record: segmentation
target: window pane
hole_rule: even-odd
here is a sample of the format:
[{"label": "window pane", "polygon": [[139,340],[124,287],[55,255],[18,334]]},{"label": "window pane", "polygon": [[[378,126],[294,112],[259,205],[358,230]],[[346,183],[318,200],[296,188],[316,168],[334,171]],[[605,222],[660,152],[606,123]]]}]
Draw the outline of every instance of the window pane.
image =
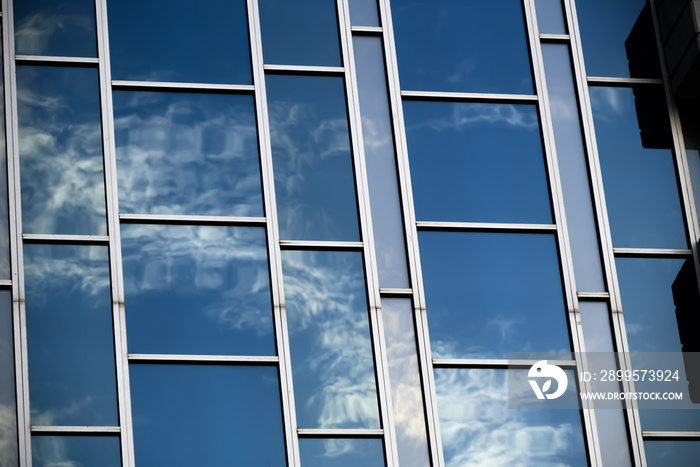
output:
[{"label": "window pane", "polygon": [[562,4],[562,0],[535,0],[537,18],[539,33],[548,34],[567,34],[567,29]]},{"label": "window pane", "polygon": [[23,233],[50,234],[85,234],[106,235],[105,202],[98,74],[97,69],[29,66],[17,66],[17,73],[22,209]]},{"label": "window pane", "polygon": [[18,450],[18,436],[15,383],[15,367],[13,328],[12,298],[10,290],[1,290],[0,295],[0,419],[1,423],[0,430],[1,441],[0,446],[0,465],[11,467],[19,465]]},{"label": "window pane", "polygon": [[302,428],[379,428],[379,420],[373,357],[362,258],[360,252],[282,251],[287,317],[298,426]]},{"label": "window pane", "polygon": [[700,456],[700,442],[696,441],[686,440],[684,441],[645,441],[644,446],[646,457],[648,467],[687,466],[691,466],[696,463]]},{"label": "window pane", "polygon": [[113,93],[115,114],[115,133],[120,202],[120,212],[152,214],[177,214],[231,216],[262,216],[263,212],[257,137],[253,96],[245,95],[132,92],[118,92]]},{"label": "window pane", "polygon": [[443,0],[407,0],[392,4],[392,10],[401,83],[401,88],[406,90],[449,91],[533,94],[533,88],[521,0],[481,1]]},{"label": "window pane", "polygon": [[342,66],[336,11],[336,2],[332,0],[297,0],[293,2],[286,0],[259,0],[261,30],[264,60],[266,64],[306,65],[327,66]]},{"label": "window pane", "polygon": [[[9,227],[8,223],[9,219],[8,208],[8,190],[7,185],[8,181],[7,172],[7,159],[5,135],[5,122],[4,105],[0,106],[3,111],[0,111],[0,278],[7,280],[11,279],[10,262]],[[0,66],[0,99],[4,99],[4,81],[2,70],[2,66]],[[0,49],[2,49],[2,39],[0,38]],[[2,35],[2,28],[0,28],[0,36]],[[2,53],[0,53],[0,60],[2,57]]]},{"label": "window pane", "polygon": [[29,373],[29,390],[31,409],[31,421],[32,425],[107,426],[118,426],[111,300],[110,289],[108,248],[101,246],[37,245],[24,245],[26,294],[27,346]]},{"label": "window pane", "polygon": [[570,352],[567,323],[554,235],[543,234],[481,233],[443,232],[419,232],[421,260],[433,357],[446,358],[507,358],[508,352]]},{"label": "window pane", "polygon": [[259,465],[286,466],[277,367],[199,365],[166,365],[132,364],[130,368],[135,460],[138,465],[150,466],[239,465]]},{"label": "window pane", "polygon": [[252,83],[246,8],[244,0],[211,0],[199,3],[195,9],[190,2],[175,2],[168,0],[119,0],[108,2],[111,66],[113,79],[130,80],[238,84],[248,84]]},{"label": "window pane", "polygon": [[121,231],[125,286],[125,300],[129,350],[136,353],[151,353],[239,355],[275,355],[275,349],[265,232],[263,228],[237,227],[214,227],[123,225]]},{"label": "window pane", "polygon": [[385,465],[384,460],[383,443],[381,439],[299,439],[301,463],[304,467],[354,467],[358,466],[369,467],[381,467]]},{"label": "window pane", "polygon": [[14,2],[15,34],[15,48],[17,54],[59,56],[97,57],[94,0],[23,0]]},{"label": "window pane", "polygon": [[343,78],[316,76],[273,76],[266,77],[270,125],[280,237],[284,240],[332,240],[359,241],[359,232],[355,194],[352,156],[350,148]]},{"label": "window pane", "polygon": [[687,248],[683,217],[676,180],[673,155],[671,149],[670,130],[665,103],[661,88],[620,88],[590,87],[590,93],[602,173],[614,247],[665,248]]},{"label": "window pane", "polygon": [[381,26],[379,18],[379,14],[377,4],[377,0],[350,0],[349,3],[351,22],[351,26],[365,26],[376,27]]},{"label": "window pane", "polygon": [[427,102],[403,102],[416,215],[418,220],[433,221],[505,222],[514,223],[552,223],[547,181],[536,106],[524,105]]},{"label": "window pane", "polygon": [[31,440],[32,452],[32,463],[34,467],[74,466],[117,467],[121,466],[119,437],[115,436],[40,436],[34,435]]}]

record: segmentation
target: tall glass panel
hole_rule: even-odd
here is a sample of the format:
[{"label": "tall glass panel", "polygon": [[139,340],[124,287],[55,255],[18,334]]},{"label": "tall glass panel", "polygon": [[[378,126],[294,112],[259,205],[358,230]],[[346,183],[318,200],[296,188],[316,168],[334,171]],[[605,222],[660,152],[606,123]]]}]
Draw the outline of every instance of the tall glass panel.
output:
[{"label": "tall glass panel", "polygon": [[352,157],[349,138],[343,78],[323,76],[285,76],[269,75],[266,79],[278,217],[281,240],[332,240],[359,241],[359,232]]},{"label": "tall glass panel", "polygon": [[349,5],[351,21],[352,26],[362,26],[377,27],[381,26],[379,18],[379,14],[377,0],[350,0]]},{"label": "tall glass panel", "polygon": [[[3,111],[0,112],[0,278],[7,280],[11,279],[10,260],[9,222],[8,203],[8,194],[7,159],[5,133],[5,121],[4,104],[0,106]],[[0,99],[4,99],[4,73],[2,73],[2,66],[0,66]],[[2,50],[2,41],[0,38],[0,50]],[[3,30],[0,27],[0,36]],[[0,60],[3,54],[0,51]]]},{"label": "tall glass panel", "polygon": [[562,0],[535,0],[538,27],[539,33],[546,34],[567,34],[567,29]]},{"label": "tall glass panel", "polygon": [[10,290],[0,290],[0,465],[11,467],[19,465],[18,450],[18,437],[15,374],[15,361],[13,331],[12,297]]},{"label": "tall glass panel", "polygon": [[380,428],[372,348],[362,255],[358,252],[318,251],[282,251],[282,261],[292,368],[298,427],[303,428]]},{"label": "tall glass panel", "polygon": [[381,439],[300,439],[299,444],[301,463],[304,467],[354,467],[358,466],[369,467],[383,467],[385,464],[384,460],[383,443]]},{"label": "tall glass panel", "polygon": [[65,467],[82,466],[117,467],[121,466],[119,436],[56,436],[34,435],[31,440],[32,452],[32,465],[38,467],[67,466]]},{"label": "tall glass panel", "polygon": [[20,165],[22,200],[22,221],[24,233],[45,234],[83,234],[106,235],[105,201],[98,73],[96,69],[40,66],[17,66]]}]

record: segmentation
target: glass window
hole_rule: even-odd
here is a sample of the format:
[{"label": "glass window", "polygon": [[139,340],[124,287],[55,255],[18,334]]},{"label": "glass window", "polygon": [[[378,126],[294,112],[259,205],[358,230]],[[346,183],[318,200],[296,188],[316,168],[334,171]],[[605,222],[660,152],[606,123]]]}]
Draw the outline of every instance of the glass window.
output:
[{"label": "glass window", "polygon": [[[0,106],[3,111],[0,111],[0,278],[7,280],[11,279],[10,260],[9,220],[8,205],[8,190],[7,185],[8,181],[7,172],[7,159],[5,135],[5,124],[4,105]],[[0,90],[4,88],[2,66],[0,66]],[[4,93],[0,91],[0,95],[0,99],[4,99]],[[2,50],[2,39],[0,38],[0,50]],[[2,35],[2,28],[0,28],[0,36]],[[0,53],[0,59],[2,59],[2,53]]]},{"label": "glass window", "polygon": [[190,2],[175,2],[168,0],[119,0],[108,2],[111,66],[113,79],[228,84],[251,84],[252,80],[246,8],[246,0],[210,0],[200,3],[195,9]]},{"label": "glass window", "polygon": [[11,467],[19,465],[18,450],[18,436],[15,383],[15,364],[13,330],[12,296],[10,290],[0,290],[0,419],[2,423],[0,430],[2,437],[0,444],[0,465]]},{"label": "glass window", "polygon": [[26,300],[27,350],[29,373],[29,392],[31,408],[31,424],[49,426],[63,425],[74,426],[118,426],[118,422],[109,269],[108,248],[103,246],[43,245],[24,245],[24,261]]},{"label": "glass window", "polygon": [[507,358],[508,352],[570,352],[567,323],[555,239],[553,235],[541,234],[435,232],[419,232],[421,259],[432,352],[435,358]]},{"label": "glass window", "polygon": [[381,467],[385,465],[384,460],[383,443],[381,439],[300,439],[299,444],[301,463],[304,467],[354,467],[358,466],[369,467]]},{"label": "glass window", "polygon": [[667,111],[661,88],[638,87],[633,88],[590,87],[590,93],[597,141],[613,243],[614,247],[641,248],[687,248],[683,218],[676,179]]},{"label": "glass window", "polygon": [[539,32],[545,34],[567,34],[567,29],[562,4],[562,0],[535,0],[537,19]]},{"label": "glass window", "polygon": [[118,92],[113,93],[115,114],[115,133],[120,203],[120,212],[130,213],[235,216],[263,216],[262,197],[254,102],[253,95],[202,94],[159,92]]},{"label": "glass window", "polygon": [[403,102],[416,215],[418,220],[429,221],[507,222],[512,223],[551,223],[552,219],[537,111],[535,106],[526,105],[428,102]]},{"label": "glass window", "polygon": [[131,364],[130,371],[135,460],[138,465],[153,466],[158,465],[178,467],[201,465],[217,466],[230,465],[286,466],[277,367],[213,365],[167,365]]},{"label": "glass window", "polygon": [[340,50],[338,26],[336,12],[336,2],[332,0],[297,0],[293,2],[286,0],[259,0],[261,31],[264,60],[266,64],[304,65],[321,66],[342,66]]},{"label": "glass window", "polygon": [[281,240],[332,240],[359,241],[359,232],[352,159],[348,130],[348,123],[343,78],[322,76],[272,76],[267,77],[267,91],[278,216]]},{"label": "glass window", "polygon": [[122,250],[125,286],[125,300],[129,350],[134,353],[211,354],[234,355],[275,355],[275,349],[265,232],[264,228],[238,227],[215,227],[122,225]]},{"label": "glass window", "polygon": [[644,448],[648,467],[665,467],[670,465],[679,466],[690,466],[697,462],[700,457],[700,442],[691,440],[677,441],[653,441],[649,440],[644,442]]},{"label": "glass window", "polygon": [[533,86],[521,0],[481,1],[447,0],[406,0],[392,3],[392,11],[401,84],[402,89],[408,90],[532,94]]},{"label": "glass window", "polygon": [[17,66],[19,134],[22,204],[22,220],[24,233],[47,234],[83,234],[106,235],[105,202],[98,74],[97,69],[29,66]]},{"label": "glass window", "polygon": [[30,55],[93,57],[97,57],[97,48],[95,18],[95,5],[94,0],[23,0],[14,2],[15,36],[15,49],[17,54]]},{"label": "glass window", "polygon": [[71,466],[86,466],[117,467],[121,466],[119,437],[115,436],[54,436],[34,435],[31,440],[32,452],[32,465],[36,467]]},{"label": "glass window", "polygon": [[351,21],[352,26],[362,26],[377,27],[381,26],[379,18],[379,13],[377,4],[377,0],[350,0],[349,5]]},{"label": "glass window", "polygon": [[290,349],[298,426],[302,428],[379,428],[379,419],[373,358],[362,256],[358,252],[298,251],[282,251],[282,259]]}]

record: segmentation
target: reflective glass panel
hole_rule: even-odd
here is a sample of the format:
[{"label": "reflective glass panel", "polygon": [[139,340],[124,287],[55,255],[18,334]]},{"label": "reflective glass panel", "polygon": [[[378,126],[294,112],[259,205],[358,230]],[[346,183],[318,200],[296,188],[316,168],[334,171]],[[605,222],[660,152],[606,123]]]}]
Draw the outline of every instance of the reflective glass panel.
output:
[{"label": "reflective glass panel", "polygon": [[512,410],[508,408],[508,395],[506,370],[464,369],[436,369],[434,373],[443,450],[446,467],[481,466],[557,466],[584,467],[588,465],[579,411],[570,409],[552,410]]},{"label": "reflective glass panel", "polygon": [[392,125],[384,63],[381,37],[354,36],[353,40],[361,115],[364,147],[372,215],[372,220],[380,288],[410,288],[406,258],[406,246],[404,238],[402,211],[396,164]]},{"label": "reflective glass panel", "polygon": [[113,79],[177,82],[248,84],[252,83],[246,7],[246,0],[210,0],[199,3],[195,9],[191,3],[166,0],[119,0],[108,2],[111,66]]},{"label": "reflective glass panel", "polygon": [[15,22],[15,50],[17,54],[27,55],[97,57],[95,15],[95,5],[94,0],[23,0],[14,2],[13,11]]},{"label": "reflective glass panel", "polygon": [[150,353],[248,355],[275,355],[275,350],[265,233],[264,228],[243,227],[122,225],[122,251],[125,286],[125,301],[129,350],[136,353]]},{"label": "reflective glass panel", "polygon": [[119,437],[115,436],[40,436],[34,435],[31,440],[32,452],[32,466],[37,467],[99,467],[117,467],[121,466]]},{"label": "reflective glass panel", "polygon": [[106,235],[105,202],[98,74],[97,69],[29,66],[17,66],[17,76],[22,207],[22,221],[24,233],[49,234],[83,234]]},{"label": "reflective glass panel", "polygon": [[336,2],[332,0],[298,0],[291,2],[287,0],[259,0],[260,22],[264,59],[264,63],[269,64],[332,66],[342,66],[341,59],[338,26],[336,14]]},{"label": "reflective glass panel", "polygon": [[700,456],[700,441],[685,440],[683,441],[645,441],[644,446],[647,464],[648,467],[687,466],[696,465]]},{"label": "reflective glass panel", "polygon": [[379,14],[377,4],[377,0],[350,0],[349,5],[351,21],[351,26],[365,26],[376,27],[380,26]]},{"label": "reflective glass panel", "polygon": [[551,210],[536,107],[527,105],[430,102],[403,102],[416,215],[418,220],[527,223],[552,223]]},{"label": "reflective glass panel", "polygon": [[32,425],[54,426],[58,425],[81,426],[117,426],[118,422],[108,250],[105,246],[42,245],[28,244],[24,246],[24,262],[26,301],[27,345],[29,376],[29,390]]},{"label": "reflective glass panel", "polygon": [[[0,278],[7,280],[11,279],[10,262],[9,229],[8,221],[9,219],[8,210],[8,196],[7,185],[8,181],[7,174],[7,161],[5,137],[5,123],[4,110],[0,114]],[[3,91],[4,89],[2,66],[0,66],[0,99],[4,99]],[[2,47],[2,41],[0,37],[0,50]],[[3,30],[0,27],[0,36]],[[0,60],[2,57],[2,53],[0,53]],[[0,106],[1,110],[5,106]]]},{"label": "reflective glass panel", "polygon": [[564,12],[562,6],[562,0],[535,0],[538,27],[539,33],[546,34],[567,34],[567,28],[565,22]]},{"label": "reflective glass panel", "polygon": [[383,443],[381,439],[300,439],[299,444],[301,463],[305,467],[354,467],[358,466],[369,467],[381,467],[385,465],[384,460]]},{"label": "reflective glass panel", "polygon": [[407,90],[532,94],[533,88],[521,0],[481,1],[447,0],[406,0],[392,3],[392,13],[401,83],[401,88]]},{"label": "reflective glass panel", "polygon": [[115,91],[114,95],[115,135],[120,203],[120,212],[130,213],[235,216],[263,216],[262,198],[254,102],[253,95],[128,92]]},{"label": "reflective glass panel", "polygon": [[131,364],[130,369],[135,461],[140,466],[220,466],[229,465],[252,466],[286,466],[277,367],[213,365],[172,365]]},{"label": "reflective glass panel", "polygon": [[571,246],[577,291],[596,292],[606,291],[598,239],[597,223],[594,211],[588,172],[587,156],[585,152],[577,97],[571,65],[569,46],[564,44],[541,44],[542,49],[557,156],[566,212],[567,229]]},{"label": "reflective glass panel", "polygon": [[590,92],[597,141],[613,243],[614,247],[669,248],[687,248],[684,224],[675,173],[667,111],[661,88],[625,88],[591,87]]},{"label": "reflective glass panel", "polygon": [[19,465],[18,450],[17,414],[15,397],[16,395],[15,386],[13,324],[12,305],[12,299],[10,290],[1,290],[0,295],[0,465],[11,467]]},{"label": "reflective glass panel", "polygon": [[359,241],[359,233],[354,183],[352,155],[350,147],[343,78],[320,76],[273,76],[266,77],[276,196],[280,235],[282,240],[332,240]]},{"label": "reflective glass panel", "polygon": [[570,352],[565,306],[562,291],[555,237],[547,234],[476,233],[419,231],[421,261],[433,357],[442,358],[507,358],[508,352]]},{"label": "reflective glass panel", "polygon": [[299,251],[282,251],[282,260],[292,368],[298,427],[303,428],[379,428],[379,420],[372,348],[363,267],[362,255],[358,252]]}]

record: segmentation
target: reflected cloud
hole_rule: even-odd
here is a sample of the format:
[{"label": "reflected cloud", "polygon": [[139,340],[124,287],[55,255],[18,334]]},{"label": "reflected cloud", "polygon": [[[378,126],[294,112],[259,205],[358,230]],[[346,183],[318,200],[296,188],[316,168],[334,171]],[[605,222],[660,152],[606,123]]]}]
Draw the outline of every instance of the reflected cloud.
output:
[{"label": "reflected cloud", "polygon": [[0,466],[11,466],[18,465],[17,425],[16,420],[16,408],[13,402],[12,404],[0,404]]},{"label": "reflected cloud", "polygon": [[36,13],[24,17],[18,20],[15,25],[15,42],[18,53],[25,54],[52,55],[46,51],[54,46],[58,35],[64,35],[68,34],[87,37],[95,33],[94,18],[75,14],[59,13],[46,14],[42,13]]},{"label": "reflected cloud", "polygon": [[536,113],[530,111],[531,106],[508,104],[486,104],[458,103],[450,104],[451,112],[442,118],[427,119],[407,127],[408,132],[426,127],[438,131],[458,129],[483,123],[490,124],[505,124],[512,127],[517,127],[534,130],[540,128]]}]

